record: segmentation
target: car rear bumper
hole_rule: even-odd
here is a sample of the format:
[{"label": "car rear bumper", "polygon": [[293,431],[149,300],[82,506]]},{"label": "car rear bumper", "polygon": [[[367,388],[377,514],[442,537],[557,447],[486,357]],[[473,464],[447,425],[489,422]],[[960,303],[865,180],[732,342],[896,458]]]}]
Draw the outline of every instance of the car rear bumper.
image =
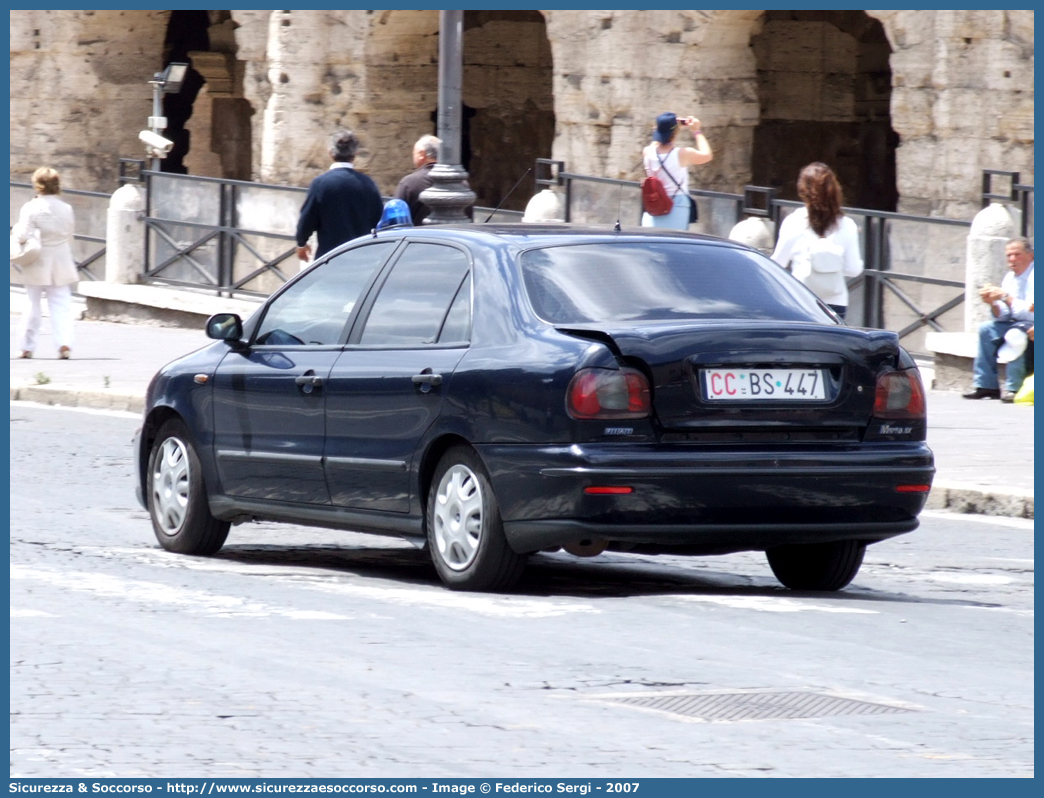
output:
[{"label": "car rear bumper", "polygon": [[[742,451],[678,445],[589,444],[565,446],[488,445],[477,447],[487,465],[501,508],[506,535],[515,551],[533,551],[589,538],[650,547],[683,547],[695,552],[717,553],[767,548],[775,545],[849,539],[878,540],[913,530],[928,493],[912,486],[930,486],[935,471],[932,453],[924,442],[888,443],[815,448]],[[591,488],[631,489],[623,494],[584,492]]]}]

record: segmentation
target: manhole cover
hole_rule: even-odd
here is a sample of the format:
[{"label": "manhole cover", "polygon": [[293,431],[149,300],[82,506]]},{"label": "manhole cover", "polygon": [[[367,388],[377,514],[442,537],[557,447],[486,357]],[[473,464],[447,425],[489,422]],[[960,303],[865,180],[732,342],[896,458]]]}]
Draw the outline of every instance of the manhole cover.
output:
[{"label": "manhole cover", "polygon": [[869,702],[828,694],[801,691],[797,692],[748,692],[701,694],[685,693],[658,694],[599,697],[615,703],[708,721],[778,720],[814,718],[833,716],[898,714],[916,711],[906,707]]}]

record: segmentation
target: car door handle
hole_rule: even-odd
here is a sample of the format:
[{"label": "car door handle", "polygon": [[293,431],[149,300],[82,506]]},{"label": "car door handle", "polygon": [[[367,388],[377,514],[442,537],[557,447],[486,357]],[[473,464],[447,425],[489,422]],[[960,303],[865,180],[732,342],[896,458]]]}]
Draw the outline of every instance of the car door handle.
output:
[{"label": "car door handle", "polygon": [[300,387],[303,393],[309,394],[316,388],[320,388],[323,384],[323,378],[314,374],[311,370],[303,375],[296,377],[294,381],[296,385]]},{"label": "car door handle", "polygon": [[433,373],[428,372],[415,375],[412,378],[412,382],[417,385],[426,384],[433,386],[441,385],[443,378],[441,374]]}]

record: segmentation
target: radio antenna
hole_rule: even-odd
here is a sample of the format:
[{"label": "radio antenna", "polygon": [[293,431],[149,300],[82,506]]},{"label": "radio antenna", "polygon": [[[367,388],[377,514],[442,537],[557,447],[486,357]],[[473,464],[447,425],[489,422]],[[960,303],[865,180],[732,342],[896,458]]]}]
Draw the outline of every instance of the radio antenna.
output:
[{"label": "radio antenna", "polygon": [[[623,183],[621,182],[618,187],[618,208],[616,221],[614,227],[615,232],[621,232],[621,219],[620,221],[622,206],[622,193]],[[636,170],[640,167],[644,167],[644,155],[643,158],[639,163],[632,171]]]},{"label": "radio antenna", "polygon": [[532,171],[532,167],[526,169],[526,171],[516,182],[512,188],[507,192],[498,204],[484,221],[484,223],[488,223],[492,217],[501,207],[507,199],[514,191],[526,176]]},{"label": "radio antenna", "polygon": [[622,198],[622,193],[623,183],[621,182],[618,186],[618,206],[614,230],[616,232],[621,232],[621,220]]}]

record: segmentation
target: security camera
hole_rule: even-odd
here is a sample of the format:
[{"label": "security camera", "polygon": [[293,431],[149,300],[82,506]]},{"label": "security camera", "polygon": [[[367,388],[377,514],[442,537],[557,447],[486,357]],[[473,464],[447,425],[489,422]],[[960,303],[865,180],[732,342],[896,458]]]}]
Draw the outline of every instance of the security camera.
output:
[{"label": "security camera", "polygon": [[139,133],[139,139],[145,144],[147,149],[155,153],[157,157],[162,157],[169,153],[174,145],[174,142],[150,130],[144,130]]}]

